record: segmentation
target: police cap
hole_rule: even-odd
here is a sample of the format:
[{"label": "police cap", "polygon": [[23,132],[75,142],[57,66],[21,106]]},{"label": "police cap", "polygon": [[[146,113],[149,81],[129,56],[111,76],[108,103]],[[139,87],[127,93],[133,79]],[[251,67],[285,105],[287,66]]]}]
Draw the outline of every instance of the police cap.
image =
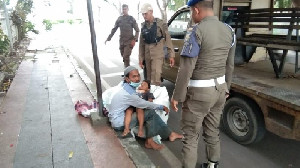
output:
[{"label": "police cap", "polygon": [[193,6],[197,3],[201,1],[206,1],[204,0],[189,0],[187,3],[187,5],[191,7],[192,6]]},{"label": "police cap", "polygon": [[143,6],[141,8],[140,13],[146,13],[150,10],[154,10],[153,9],[151,5],[152,4],[147,3],[143,4]]}]

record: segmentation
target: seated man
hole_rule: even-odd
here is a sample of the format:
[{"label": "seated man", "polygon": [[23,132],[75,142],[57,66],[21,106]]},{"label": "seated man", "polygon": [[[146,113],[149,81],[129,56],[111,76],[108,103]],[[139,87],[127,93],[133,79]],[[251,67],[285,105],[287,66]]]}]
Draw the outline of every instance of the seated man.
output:
[{"label": "seated man", "polygon": [[[138,120],[139,124],[138,135],[139,137],[143,137],[144,116],[144,110],[139,108],[136,108],[130,107],[126,110],[125,115],[125,126],[123,134],[123,136],[126,136],[129,132],[129,128],[132,117],[134,110],[136,110]],[[150,86],[151,88],[150,81],[148,80],[144,80],[141,84],[137,91],[139,96],[145,100],[152,102],[153,102],[153,99],[155,99],[154,95],[150,91]],[[168,113],[169,112],[166,112],[166,116]]]},{"label": "seated man", "polygon": [[[124,79],[123,88],[120,90],[113,96],[111,101],[109,114],[108,116],[113,128],[120,131],[124,130],[124,125],[125,111],[131,106],[142,109],[144,109],[144,120],[146,129],[145,134],[146,138],[145,147],[154,149],[159,150],[163,148],[163,146],[155,143],[152,138],[157,135],[159,135],[164,139],[169,139],[170,141],[174,141],[179,138],[183,138],[183,136],[177,133],[171,131],[169,128],[156,113],[155,109],[163,110],[168,112],[169,110],[167,107],[150,102],[143,99],[139,97],[136,91],[136,87],[138,87],[140,83],[140,75],[137,69],[132,66],[128,66],[124,71]],[[134,114],[130,123],[130,129],[138,125],[138,120]]]}]

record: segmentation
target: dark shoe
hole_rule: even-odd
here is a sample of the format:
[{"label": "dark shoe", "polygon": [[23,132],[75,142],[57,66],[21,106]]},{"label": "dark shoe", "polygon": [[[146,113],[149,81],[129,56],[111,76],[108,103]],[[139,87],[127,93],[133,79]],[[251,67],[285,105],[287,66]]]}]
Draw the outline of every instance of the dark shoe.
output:
[{"label": "dark shoe", "polygon": [[199,168],[219,168],[218,163],[213,163],[209,162],[211,163],[205,163],[201,164],[201,167]]}]

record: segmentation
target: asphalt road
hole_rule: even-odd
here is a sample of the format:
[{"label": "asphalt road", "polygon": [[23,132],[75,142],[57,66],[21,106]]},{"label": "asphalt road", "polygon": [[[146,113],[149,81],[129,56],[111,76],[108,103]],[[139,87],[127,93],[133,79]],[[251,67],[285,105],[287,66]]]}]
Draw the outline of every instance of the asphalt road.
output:
[{"label": "asphalt road", "polygon": [[[221,167],[224,168],[280,168],[300,168],[300,142],[281,138],[271,133],[267,132],[265,138],[259,143],[247,146],[240,145],[232,140],[225,134],[221,131]],[[53,31],[60,32],[64,30],[58,40],[73,55],[81,68],[86,72],[88,84],[92,92],[96,91],[95,77],[93,70],[93,62],[88,29],[88,24],[83,24],[81,25],[64,27],[64,26],[56,27]],[[123,64],[118,47],[118,34],[116,34],[110,42],[105,45],[104,44],[105,39],[110,32],[110,28],[96,31],[97,36],[98,50],[103,91],[117,84],[122,81],[121,75],[123,71]],[[172,164],[181,159],[181,150],[182,146],[181,141],[171,142],[164,141],[165,146],[168,150],[168,153],[144,149],[153,163],[159,167],[173,167]],[[168,124],[175,132],[180,132],[180,127],[179,127],[181,112],[175,112],[171,111]],[[198,164],[204,161],[205,155],[204,144],[201,138],[199,139],[198,158]],[[131,65],[138,66],[138,46],[135,46],[131,59]],[[170,98],[175,85],[168,81],[164,81],[162,85],[167,87]],[[140,140],[140,142],[142,146],[144,141]]]}]

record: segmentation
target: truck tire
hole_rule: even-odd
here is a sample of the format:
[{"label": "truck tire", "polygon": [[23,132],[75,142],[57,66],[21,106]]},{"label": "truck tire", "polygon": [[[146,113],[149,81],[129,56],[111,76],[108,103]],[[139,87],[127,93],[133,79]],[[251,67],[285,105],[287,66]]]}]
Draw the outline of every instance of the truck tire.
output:
[{"label": "truck tire", "polygon": [[223,124],[223,128],[227,134],[235,141],[241,144],[246,145],[258,142],[264,137],[265,132],[265,128],[263,115],[259,107],[254,101],[237,97],[233,97],[226,101],[222,117]]}]

